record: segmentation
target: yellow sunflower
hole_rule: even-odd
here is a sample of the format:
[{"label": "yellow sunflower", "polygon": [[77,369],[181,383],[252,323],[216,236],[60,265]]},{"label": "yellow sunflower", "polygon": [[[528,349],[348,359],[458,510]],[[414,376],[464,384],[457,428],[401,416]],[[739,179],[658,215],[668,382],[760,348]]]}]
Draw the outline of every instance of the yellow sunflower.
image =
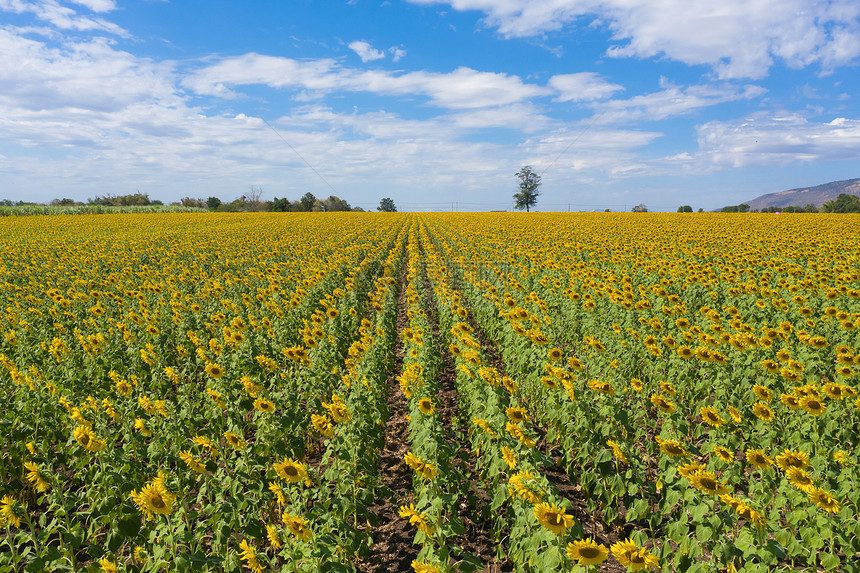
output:
[{"label": "yellow sunflower", "polygon": [[564,508],[558,506],[553,503],[540,503],[534,507],[534,513],[538,522],[552,532],[556,536],[564,534],[566,530],[574,525],[575,520],[572,515],[567,515]]},{"label": "yellow sunflower", "polygon": [[429,397],[423,397],[418,400],[418,408],[420,412],[426,415],[431,415],[435,412],[435,408],[432,401]]},{"label": "yellow sunflower", "polygon": [[173,511],[173,505],[178,497],[166,487],[165,482],[167,475],[160,471],[158,475],[152,482],[147,484],[139,491],[133,490],[130,495],[133,500],[147,519],[151,518],[155,515],[170,515]]},{"label": "yellow sunflower", "polygon": [[756,469],[763,470],[768,468],[774,464],[773,459],[766,455],[763,451],[754,449],[748,449],[745,455],[747,462]]},{"label": "yellow sunflower", "polygon": [[300,462],[285,457],[281,462],[275,462],[273,466],[278,476],[288,483],[296,483],[308,481],[309,477],[305,465]]},{"label": "yellow sunflower", "polygon": [[577,561],[580,566],[599,565],[605,561],[608,557],[609,551],[607,547],[602,544],[598,544],[591,537],[568,544],[566,553],[569,558]]}]

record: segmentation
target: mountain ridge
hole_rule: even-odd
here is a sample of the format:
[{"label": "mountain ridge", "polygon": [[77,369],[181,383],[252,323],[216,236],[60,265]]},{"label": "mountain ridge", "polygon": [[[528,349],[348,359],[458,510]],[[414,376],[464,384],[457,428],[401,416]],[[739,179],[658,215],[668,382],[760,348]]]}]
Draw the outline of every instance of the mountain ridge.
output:
[{"label": "mountain ridge", "polygon": [[749,205],[751,210],[759,210],[771,207],[802,206],[812,203],[819,208],[827,201],[834,200],[842,193],[860,196],[860,178],[851,179],[831,182],[809,187],[804,187],[765,194],[744,202]]}]

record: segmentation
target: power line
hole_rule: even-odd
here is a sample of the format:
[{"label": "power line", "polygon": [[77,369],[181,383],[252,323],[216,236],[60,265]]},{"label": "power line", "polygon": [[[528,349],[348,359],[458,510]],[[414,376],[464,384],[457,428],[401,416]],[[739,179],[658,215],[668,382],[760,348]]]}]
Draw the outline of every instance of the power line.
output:
[{"label": "power line", "polygon": [[558,160],[563,155],[592,127],[600,117],[607,112],[602,112],[599,114],[595,115],[586,127],[579,132],[576,136],[561,153],[559,153],[553,161],[545,168],[541,171],[540,175],[544,175]]},{"label": "power line", "polygon": [[332,191],[336,195],[336,190],[332,186],[296,149],[264,118],[261,118],[264,123],[302,160]]}]

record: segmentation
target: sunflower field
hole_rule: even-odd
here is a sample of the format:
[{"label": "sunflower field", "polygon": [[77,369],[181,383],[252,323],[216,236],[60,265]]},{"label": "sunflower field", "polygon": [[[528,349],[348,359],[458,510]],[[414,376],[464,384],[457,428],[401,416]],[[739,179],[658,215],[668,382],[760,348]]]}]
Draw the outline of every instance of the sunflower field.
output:
[{"label": "sunflower field", "polygon": [[0,414],[0,572],[313,571],[460,571],[860,571],[860,440],[860,217],[852,215],[664,214],[143,213],[7,218],[0,230],[0,389],[6,399]]}]

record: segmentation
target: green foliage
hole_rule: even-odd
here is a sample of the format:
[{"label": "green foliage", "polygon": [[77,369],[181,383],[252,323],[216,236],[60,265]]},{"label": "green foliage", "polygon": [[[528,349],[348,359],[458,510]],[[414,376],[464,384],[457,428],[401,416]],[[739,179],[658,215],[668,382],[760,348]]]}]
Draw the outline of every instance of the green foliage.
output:
[{"label": "green foliage", "polygon": [[88,200],[88,203],[93,205],[116,206],[145,206],[153,204],[146,193],[137,192],[136,194],[113,196],[109,194],[104,196],[98,196]]},{"label": "green foliage", "polygon": [[693,208],[689,205],[683,205],[678,208],[677,212],[680,213],[691,213],[693,212]]},{"label": "green foliage", "polygon": [[211,210],[217,210],[219,206],[220,206],[222,202],[218,197],[210,196],[207,200],[207,207]]},{"label": "green foliage", "polygon": [[379,206],[377,207],[377,211],[384,212],[396,212],[397,210],[394,201],[390,198],[386,197],[386,198],[381,199]]},{"label": "green foliage", "polygon": [[519,180],[518,186],[519,192],[514,194],[515,204],[515,208],[519,210],[526,209],[528,213],[531,207],[535,206],[537,202],[537,197],[541,194],[538,190],[541,184],[541,177],[532,167],[527,165],[522,168],[516,175]]},{"label": "green foliage", "polygon": [[831,200],[824,203],[822,210],[827,213],[855,213],[860,212],[860,197],[843,193],[841,193],[835,200]]}]

